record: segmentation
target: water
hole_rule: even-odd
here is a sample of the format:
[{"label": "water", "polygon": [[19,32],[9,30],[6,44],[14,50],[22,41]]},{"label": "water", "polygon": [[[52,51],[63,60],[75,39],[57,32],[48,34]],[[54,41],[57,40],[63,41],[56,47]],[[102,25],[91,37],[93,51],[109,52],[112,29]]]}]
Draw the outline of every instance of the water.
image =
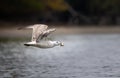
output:
[{"label": "water", "polygon": [[120,35],[118,34],[84,34],[82,35],[67,35],[56,36],[55,39],[57,40],[61,40],[64,42],[65,46],[63,47],[57,47],[49,49],[43,49],[32,47],[26,47],[22,44],[25,42],[21,41],[15,42],[16,41],[2,42],[0,44],[0,78],[120,78]]}]

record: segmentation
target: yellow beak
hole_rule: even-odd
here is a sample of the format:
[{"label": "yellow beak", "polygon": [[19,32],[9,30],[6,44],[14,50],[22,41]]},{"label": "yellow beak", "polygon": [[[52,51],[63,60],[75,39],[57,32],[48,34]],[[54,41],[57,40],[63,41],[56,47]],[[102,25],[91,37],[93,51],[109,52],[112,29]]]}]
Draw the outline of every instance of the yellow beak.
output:
[{"label": "yellow beak", "polygon": [[64,46],[64,43],[61,42],[60,46]]}]

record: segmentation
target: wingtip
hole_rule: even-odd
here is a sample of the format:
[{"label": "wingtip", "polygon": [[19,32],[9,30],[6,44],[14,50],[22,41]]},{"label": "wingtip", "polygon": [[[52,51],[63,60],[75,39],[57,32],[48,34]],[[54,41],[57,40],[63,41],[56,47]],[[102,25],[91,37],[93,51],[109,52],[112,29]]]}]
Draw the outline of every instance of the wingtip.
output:
[{"label": "wingtip", "polygon": [[19,27],[18,29],[17,27],[17,30],[21,30],[22,28],[23,27]]},{"label": "wingtip", "polygon": [[52,28],[51,31],[56,31],[56,28]]},{"label": "wingtip", "polygon": [[54,31],[56,31],[56,28],[53,28]]},{"label": "wingtip", "polygon": [[24,44],[24,46],[31,46],[28,44]]}]

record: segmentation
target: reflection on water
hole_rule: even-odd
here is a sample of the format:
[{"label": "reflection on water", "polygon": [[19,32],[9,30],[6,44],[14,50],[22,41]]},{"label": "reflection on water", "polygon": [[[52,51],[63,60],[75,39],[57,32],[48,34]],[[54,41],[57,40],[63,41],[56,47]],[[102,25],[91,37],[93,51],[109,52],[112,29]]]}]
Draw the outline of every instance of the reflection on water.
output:
[{"label": "reflection on water", "polygon": [[12,41],[8,42],[1,42],[0,45],[0,78],[94,78],[101,77],[105,78],[112,77],[110,78],[120,77],[120,52],[119,45],[120,47],[120,35],[118,34],[109,34],[103,35],[101,34],[97,35],[93,35],[87,34],[89,35],[70,35],[66,36],[62,35],[58,37],[55,38],[58,40],[62,40],[65,44],[65,46],[63,47],[57,47],[49,49],[41,49],[33,47],[27,47],[23,46],[23,41],[16,42]]}]

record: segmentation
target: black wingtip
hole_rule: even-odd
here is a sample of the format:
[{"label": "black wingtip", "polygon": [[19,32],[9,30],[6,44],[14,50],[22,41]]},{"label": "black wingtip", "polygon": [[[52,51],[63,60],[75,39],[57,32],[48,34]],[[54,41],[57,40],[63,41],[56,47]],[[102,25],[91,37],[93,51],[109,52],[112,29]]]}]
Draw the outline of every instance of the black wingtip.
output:
[{"label": "black wingtip", "polygon": [[19,30],[23,29],[24,28],[20,27],[18,28],[16,29]]},{"label": "black wingtip", "polygon": [[28,46],[29,46],[31,45],[25,44],[23,45]]}]

